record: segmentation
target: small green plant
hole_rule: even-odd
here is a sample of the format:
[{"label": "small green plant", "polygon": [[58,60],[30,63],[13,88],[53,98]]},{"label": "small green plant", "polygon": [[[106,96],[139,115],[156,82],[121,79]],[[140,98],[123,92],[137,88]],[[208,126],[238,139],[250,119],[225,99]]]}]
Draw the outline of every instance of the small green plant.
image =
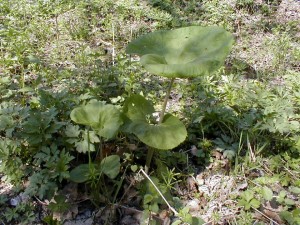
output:
[{"label": "small green plant", "polygon": [[295,209],[291,212],[286,211],[280,212],[280,217],[286,221],[290,225],[299,225],[300,223],[300,209],[298,208],[296,209]]},{"label": "small green plant", "polygon": [[99,137],[100,141],[99,152],[99,156],[100,162],[93,162],[91,157],[90,138],[90,131],[87,132],[87,146],[86,146],[89,158],[88,164],[81,164],[73,169],[70,173],[70,180],[79,183],[88,182],[94,190],[93,189],[93,193],[99,193],[99,188],[101,188],[104,183],[104,174],[111,179],[116,178],[119,173],[120,169],[120,157],[117,155],[111,155],[107,156],[103,154],[102,149],[102,138],[108,139],[113,138],[119,130],[119,129],[123,122],[121,116],[120,112],[115,106],[102,102],[91,100],[90,102],[83,106],[78,107],[72,110],[71,115],[71,119],[76,123],[85,125],[93,129],[93,130]]},{"label": "small green plant", "polygon": [[57,195],[53,197],[55,202],[50,202],[48,208],[53,212],[60,212],[60,213],[64,212],[68,210],[70,206],[70,203],[66,202],[66,197],[61,195]]},{"label": "small green plant", "polygon": [[[167,200],[171,200],[171,196],[170,191],[166,185],[160,182],[159,182],[158,178],[154,177],[150,177],[151,181],[146,179],[140,185],[140,193],[143,197],[143,208],[153,212],[159,212],[160,207],[158,206],[165,203],[161,195],[162,194]],[[158,193],[158,192],[154,186],[154,185],[159,189],[161,193]]]},{"label": "small green plant", "polygon": [[238,203],[239,205],[244,207],[246,209],[244,210],[249,210],[251,207],[256,208],[258,208],[260,205],[261,204],[259,200],[255,198],[254,191],[250,190],[248,190],[242,193],[241,192],[239,203]]},{"label": "small green plant", "polygon": [[193,217],[189,212],[189,208],[187,207],[183,207],[179,212],[177,216],[181,219],[174,220],[176,221],[171,224],[173,225],[188,224],[193,225],[201,225],[205,223],[205,221],[198,217]]},{"label": "small green plant", "polygon": [[5,209],[1,209],[0,220],[0,221],[4,222],[8,224],[16,224],[14,223],[21,224],[32,224],[35,220],[35,215],[33,211],[33,205],[32,205],[28,203],[22,203],[14,207],[6,207]]}]

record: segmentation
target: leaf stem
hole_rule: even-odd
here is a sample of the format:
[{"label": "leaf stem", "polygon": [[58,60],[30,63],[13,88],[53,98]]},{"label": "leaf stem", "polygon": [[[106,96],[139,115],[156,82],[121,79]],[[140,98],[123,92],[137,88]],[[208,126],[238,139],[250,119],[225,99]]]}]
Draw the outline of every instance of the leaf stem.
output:
[{"label": "leaf stem", "polygon": [[145,172],[148,174],[150,167],[150,166],[154,152],[154,148],[150,147],[148,149],[147,155],[145,168]]},{"label": "leaf stem", "polygon": [[175,78],[172,78],[170,81],[170,83],[166,94],[162,108],[162,112],[161,110],[159,121],[158,124],[161,124],[163,120],[166,109],[167,103],[169,99],[171,91],[172,86],[174,82]]},{"label": "leaf stem", "polygon": [[[171,91],[172,86],[174,82],[175,78],[172,78],[170,81],[165,98],[163,103],[162,110],[160,113],[160,115],[159,119],[158,124],[161,124],[163,120],[165,114],[167,103],[169,99]],[[150,147],[149,148],[147,154],[145,169],[145,172],[148,174],[150,166],[155,149]]]}]

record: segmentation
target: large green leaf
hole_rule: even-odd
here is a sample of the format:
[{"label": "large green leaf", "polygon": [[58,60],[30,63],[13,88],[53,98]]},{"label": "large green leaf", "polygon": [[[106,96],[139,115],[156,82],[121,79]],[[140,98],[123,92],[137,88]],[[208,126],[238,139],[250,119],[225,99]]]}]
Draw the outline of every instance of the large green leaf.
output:
[{"label": "large green leaf", "polygon": [[127,113],[125,114],[132,120],[143,120],[145,121],[147,116],[151,116],[155,111],[155,110],[152,104],[149,100],[146,100],[143,96],[135,94],[127,98],[127,99],[124,104],[123,111]]},{"label": "large green leaf", "polygon": [[126,51],[130,54],[136,54],[141,56],[140,62],[145,68],[145,69],[154,74],[172,78],[185,78],[198,76],[211,73],[218,69],[223,64],[226,57],[230,52],[233,42],[233,36],[222,28],[213,26],[209,27],[191,26],[167,31],[157,31],[142,36],[128,44]]},{"label": "large green leaf", "polygon": [[186,139],[187,133],[186,129],[183,123],[177,118],[170,114],[166,114],[163,121],[161,124],[151,124],[144,122],[138,122],[132,127],[133,132],[142,142],[151,147],[164,150],[172,149],[176,147]]},{"label": "large green leaf", "polygon": [[135,95],[127,100],[124,106],[124,113],[128,118],[126,131],[131,132],[137,136],[142,142],[151,147],[164,150],[172,149],[176,147],[186,139],[187,133],[186,129],[183,123],[177,118],[169,114],[165,115],[164,119],[161,124],[156,124],[152,122],[148,119],[154,111],[149,102],[141,96]]},{"label": "large green leaf", "polygon": [[93,130],[99,135],[108,139],[114,137],[120,126],[124,122],[122,122],[119,110],[115,106],[101,102],[96,101],[92,101],[86,105],[78,107],[72,110],[71,114],[71,118],[74,122],[92,127]]}]

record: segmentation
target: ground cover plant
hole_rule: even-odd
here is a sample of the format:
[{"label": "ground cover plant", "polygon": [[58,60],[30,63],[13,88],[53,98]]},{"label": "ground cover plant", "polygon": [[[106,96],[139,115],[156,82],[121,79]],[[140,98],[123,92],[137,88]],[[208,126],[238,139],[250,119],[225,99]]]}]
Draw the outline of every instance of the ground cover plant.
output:
[{"label": "ground cover plant", "polygon": [[216,0],[212,1],[130,0],[75,1],[66,0],[44,1],[0,1],[0,224],[300,224],[300,166],[299,102],[300,52],[299,1],[290,0],[274,1]]}]

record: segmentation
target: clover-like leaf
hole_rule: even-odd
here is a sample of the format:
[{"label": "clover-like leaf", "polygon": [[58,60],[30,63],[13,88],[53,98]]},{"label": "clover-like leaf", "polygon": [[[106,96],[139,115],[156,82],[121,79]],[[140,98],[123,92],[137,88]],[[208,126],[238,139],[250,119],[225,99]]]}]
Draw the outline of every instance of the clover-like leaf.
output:
[{"label": "clover-like leaf", "polygon": [[127,131],[131,132],[136,135],[139,139],[141,141],[147,145],[154,148],[164,150],[172,149],[176,147],[186,139],[187,133],[186,129],[184,125],[179,119],[174,116],[170,114],[165,115],[162,123],[158,124],[153,123],[147,117],[155,111],[147,104],[150,104],[144,97],[135,95],[129,98],[124,106],[124,113],[129,119],[127,127]]},{"label": "clover-like leaf", "polygon": [[211,73],[215,71],[223,64],[226,57],[230,52],[233,42],[233,36],[222,28],[214,26],[210,27],[191,26],[187,27],[165,31],[158,31],[147,34],[140,37],[128,44],[126,52],[130,54],[136,54],[141,57],[140,61],[146,70],[154,74],[172,78],[183,78],[196,77],[202,75]]},{"label": "clover-like leaf", "polygon": [[86,105],[78,107],[72,110],[71,115],[71,119],[76,123],[85,125],[89,126],[99,135],[103,137],[108,139],[114,137],[118,130],[121,124],[123,123],[120,114],[119,110],[114,106],[109,104],[105,104],[104,102],[92,101]]}]

